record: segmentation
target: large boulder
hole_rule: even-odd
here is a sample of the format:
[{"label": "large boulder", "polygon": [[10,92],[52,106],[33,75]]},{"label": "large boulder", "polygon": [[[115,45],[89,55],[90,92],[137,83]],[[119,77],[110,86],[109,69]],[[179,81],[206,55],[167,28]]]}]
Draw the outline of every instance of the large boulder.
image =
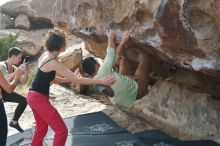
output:
[{"label": "large boulder", "polygon": [[66,67],[72,71],[76,71],[74,70],[77,69],[79,66],[82,60],[82,50],[81,46],[83,45],[79,44],[77,45],[75,45],[66,49],[64,53],[63,51],[59,56],[59,61],[63,63]]},{"label": "large boulder", "polygon": [[14,20],[12,18],[7,15],[0,14],[0,29],[14,28]]},{"label": "large boulder", "polygon": [[16,18],[18,15],[23,14],[27,16],[31,24],[30,25],[31,29],[48,28],[54,27],[53,26],[52,22],[51,24],[52,12],[52,7],[56,0],[49,0],[45,1],[41,0],[12,0],[5,4],[0,7],[1,14],[2,13],[6,14],[14,18]]},{"label": "large boulder", "polygon": [[[85,49],[84,47],[84,43],[80,42],[82,43],[78,42],[81,41],[73,38],[75,37],[70,38],[71,35],[67,35],[67,41],[66,39],[67,46],[65,51],[60,54],[59,55],[59,60],[65,67],[69,69],[73,72],[78,68],[80,67],[80,64],[83,58],[83,50]],[[84,90],[85,88],[85,86],[73,83],[68,83],[70,84],[67,84],[70,88],[78,92],[78,93]]]},{"label": "large boulder", "polygon": [[[137,61],[137,57],[130,57],[127,50],[133,52],[134,56],[140,52],[147,52],[164,62],[179,69],[201,73],[219,82],[220,82],[220,47],[219,37],[220,31],[220,26],[218,25],[220,8],[218,1],[208,1],[200,0],[194,1],[182,0],[184,1],[176,0],[135,0],[126,0],[122,1],[106,0],[57,0],[53,8],[53,23],[57,26],[66,30],[77,36],[81,37],[86,43],[90,52],[101,58],[104,58],[107,44],[107,38],[105,32],[106,27],[112,28],[116,33],[116,43],[118,43],[124,31],[133,28],[129,42],[123,52],[122,55],[134,60]],[[220,94],[217,95],[220,99]]]},{"label": "large boulder", "polygon": [[22,13],[28,16],[35,16],[36,14],[36,13],[32,7],[31,5],[31,1],[25,0],[12,0],[14,1],[10,1],[1,6],[0,9],[2,13],[7,14],[13,17],[17,17],[18,15]]},{"label": "large boulder", "polygon": [[2,38],[6,37],[11,34],[11,35],[15,35],[18,34],[18,36],[16,40],[15,40],[19,47],[23,50],[25,55],[30,56],[34,56],[38,55],[41,51],[43,47],[44,44],[43,43],[45,37],[44,36],[48,31],[48,29],[43,29],[36,31],[28,31],[16,29],[9,29],[5,30],[0,30],[0,38]]},{"label": "large boulder", "polygon": [[15,28],[23,29],[28,30],[29,30],[30,26],[30,24],[29,20],[27,16],[23,14],[20,14],[16,17],[15,22]]},{"label": "large boulder", "polygon": [[[219,111],[218,101],[213,99],[220,99],[220,47],[219,37],[220,33],[219,18],[220,13],[219,1],[211,0],[206,1],[204,0],[125,0],[121,1],[109,0],[57,0],[53,8],[53,24],[81,38],[85,41],[88,51],[101,58],[105,56],[107,44],[107,37],[105,33],[106,28],[111,27],[116,33],[116,42],[118,44],[124,31],[133,29],[129,41],[121,55],[138,62],[138,54],[143,53],[150,53],[152,66],[161,69],[157,72],[164,72],[168,74],[160,75],[172,83],[166,83],[160,82],[151,89],[149,95],[140,101],[143,106],[135,106],[142,116],[149,120],[157,126],[163,129],[170,127],[177,131],[177,136],[181,133],[189,138],[202,138],[206,139],[213,138],[218,135],[220,130],[218,125]],[[152,75],[158,73],[153,70]],[[147,113],[145,117],[145,110]]]},{"label": "large boulder", "polygon": [[220,125],[218,124],[220,121],[220,102],[215,100],[211,98],[211,96],[205,93],[199,93],[185,87],[182,87],[172,83],[164,81],[160,81],[155,84],[151,89],[148,95],[141,99],[136,101],[132,111],[156,126],[157,127],[161,128],[168,133],[175,137],[178,137],[182,139],[219,139],[220,129]]}]

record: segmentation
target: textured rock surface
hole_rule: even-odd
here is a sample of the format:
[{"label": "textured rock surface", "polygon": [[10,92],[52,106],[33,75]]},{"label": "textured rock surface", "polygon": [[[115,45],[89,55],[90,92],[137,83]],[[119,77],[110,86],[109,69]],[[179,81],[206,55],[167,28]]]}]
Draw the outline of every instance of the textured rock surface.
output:
[{"label": "textured rock surface", "polygon": [[[162,78],[167,78],[178,85],[170,84],[162,91],[164,84],[160,85],[156,84],[148,98],[142,101],[143,105],[138,109],[141,111],[140,116],[152,119],[157,119],[158,122],[151,121],[156,125],[164,129],[167,127],[174,129],[170,134],[175,133],[181,137],[192,138],[214,138],[219,135],[218,118],[219,111],[216,105],[217,101],[213,101],[213,97],[220,99],[220,92],[219,88],[220,82],[220,47],[219,36],[220,32],[219,21],[220,2],[216,0],[210,0],[206,1],[202,0],[126,0],[122,1],[108,0],[57,0],[53,8],[53,23],[57,26],[70,32],[75,35],[80,37],[85,41],[88,51],[99,57],[104,58],[107,42],[107,38],[105,32],[106,27],[110,27],[115,31],[117,36],[116,41],[118,43],[123,32],[134,27],[129,41],[122,55],[127,57],[136,61],[139,53],[149,52],[152,56],[152,66],[160,69],[168,74],[161,75]],[[163,103],[171,108],[164,108],[163,106],[155,107],[150,106],[150,103],[161,104],[156,102],[153,93],[155,88],[159,88],[156,92],[161,100],[166,97],[167,101]],[[186,89],[180,90],[178,84]],[[143,112],[152,110],[156,110],[153,112]],[[198,124],[194,117],[198,118]],[[179,101],[184,101],[182,105]],[[177,109],[184,107],[187,109]],[[151,71],[159,73],[153,70]]]},{"label": "textured rock surface", "polygon": [[165,130],[168,134],[169,133],[175,137],[178,137],[184,139],[219,139],[220,132],[220,128],[219,124],[220,120],[220,112],[219,114],[220,106],[220,102],[215,100],[211,99],[209,95],[204,93],[198,93],[188,89],[176,85],[172,83],[167,82],[159,82],[154,85],[151,89],[148,95],[141,99],[135,102],[135,107],[131,110],[136,113],[150,122]]},{"label": "textured rock surface", "polygon": [[[149,0],[127,0],[123,1],[105,0],[77,0],[73,1],[67,0],[58,0],[54,7],[53,20],[56,25],[67,29],[76,35],[84,39],[89,45],[91,52],[103,58],[106,46],[105,27],[109,26],[116,31],[118,38],[120,38],[123,31],[131,29],[134,26],[136,26],[131,36],[131,40],[127,47],[130,49],[147,51],[154,55],[159,56],[161,60],[182,68],[196,71],[195,66],[202,66],[198,70],[219,80],[218,53],[220,42],[218,41],[219,33],[219,2],[214,0],[206,1],[200,0],[196,1],[164,0],[157,0],[153,1]],[[203,61],[192,65],[193,59],[207,59],[207,63]],[[216,64],[210,67],[206,67],[210,62]]]},{"label": "textured rock surface", "polygon": [[52,12],[52,7],[56,0],[49,0],[45,1],[41,0],[13,0],[9,2],[0,7],[0,11],[3,13],[15,18],[19,15],[22,14],[26,15],[29,18],[30,24],[31,22],[30,27],[31,29],[42,28],[49,28],[53,27],[52,22],[51,24]]},{"label": "textured rock surface", "polygon": [[[127,0],[123,1],[91,0],[77,0],[73,1],[67,0],[53,0],[47,1],[31,0],[33,1],[24,0],[18,1],[14,0],[14,1],[7,3],[1,7],[1,11],[11,16],[15,17],[22,13],[28,16],[31,23],[31,28],[34,29],[38,26],[43,27],[45,25],[52,28],[51,19],[55,25],[60,27],[84,39],[88,46],[90,52],[102,58],[105,56],[106,42],[105,27],[110,26],[117,34],[117,40],[118,42],[124,30],[128,30],[135,26],[134,30],[131,36],[131,40],[127,47],[135,53],[139,50],[150,52],[152,54],[159,57],[161,60],[175,66],[189,70],[198,71],[216,79],[219,80],[220,69],[219,28],[219,10],[220,2],[213,0],[205,1],[201,0],[195,1],[181,0],[157,0],[153,1],[149,0]],[[127,56],[126,50],[123,55]]]},{"label": "textured rock surface", "polygon": [[15,28],[29,30],[30,26],[30,24],[29,20],[27,16],[23,14],[20,14],[16,17],[15,22]]},{"label": "textured rock surface", "polygon": [[[80,48],[81,44],[77,45],[79,46],[75,45],[66,49],[64,53],[63,51],[59,56],[59,61],[63,63],[67,68],[73,71],[77,68],[78,68],[80,63],[82,60],[82,49]],[[79,48],[76,47],[80,46],[79,47]]]},{"label": "textured rock surface", "polygon": [[1,15],[0,13],[0,29],[13,28],[14,26],[14,21],[7,15]]},{"label": "textured rock surface", "polygon": [[43,40],[43,36],[46,32],[47,34],[48,29],[44,29],[36,31],[29,31],[14,29],[8,29],[6,30],[0,30],[0,38],[2,38],[8,36],[9,34],[14,35],[19,34],[17,39],[16,40],[17,44],[18,42],[18,47],[19,47],[24,51],[25,55],[31,56],[35,56],[36,55],[42,50]]}]

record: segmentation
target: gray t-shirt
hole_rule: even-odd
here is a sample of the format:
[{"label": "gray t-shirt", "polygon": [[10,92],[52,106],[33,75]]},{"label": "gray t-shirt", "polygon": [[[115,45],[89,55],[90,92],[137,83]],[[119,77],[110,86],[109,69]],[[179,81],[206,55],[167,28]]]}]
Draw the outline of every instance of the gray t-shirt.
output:
[{"label": "gray t-shirt", "polygon": [[[0,64],[0,69],[2,72],[4,76],[8,74],[9,74],[8,68],[5,61],[1,61]],[[13,65],[14,70],[16,70],[16,67]]]}]

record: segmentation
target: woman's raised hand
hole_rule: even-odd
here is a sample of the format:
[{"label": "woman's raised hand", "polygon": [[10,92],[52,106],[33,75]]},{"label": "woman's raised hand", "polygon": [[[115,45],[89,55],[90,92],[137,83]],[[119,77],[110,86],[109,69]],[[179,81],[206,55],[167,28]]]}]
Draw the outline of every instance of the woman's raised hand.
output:
[{"label": "woman's raised hand", "polygon": [[122,36],[122,40],[121,41],[122,43],[126,43],[129,39],[130,33],[130,31],[125,31]]}]

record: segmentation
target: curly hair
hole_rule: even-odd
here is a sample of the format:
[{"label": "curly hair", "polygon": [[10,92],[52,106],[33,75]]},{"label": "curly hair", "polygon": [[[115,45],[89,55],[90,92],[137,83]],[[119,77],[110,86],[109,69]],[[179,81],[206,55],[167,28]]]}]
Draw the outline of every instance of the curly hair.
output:
[{"label": "curly hair", "polygon": [[47,38],[45,46],[46,46],[47,50],[51,52],[55,51],[59,51],[65,44],[65,35],[64,33],[57,30],[52,30],[54,31],[50,31],[49,34],[48,38]]}]

